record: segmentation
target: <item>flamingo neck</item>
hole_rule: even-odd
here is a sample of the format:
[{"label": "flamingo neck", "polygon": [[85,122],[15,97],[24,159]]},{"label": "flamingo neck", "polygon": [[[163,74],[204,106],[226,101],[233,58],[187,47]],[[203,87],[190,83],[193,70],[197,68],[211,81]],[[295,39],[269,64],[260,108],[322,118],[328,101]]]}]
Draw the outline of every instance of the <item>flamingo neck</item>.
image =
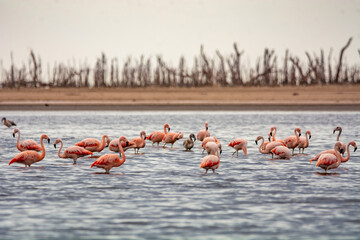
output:
[{"label": "flamingo neck", "polygon": [[264,138],[263,137],[259,138],[263,141],[262,142],[260,146],[259,147],[259,151],[260,153],[264,153],[266,152],[262,150],[262,147],[264,143]]},{"label": "flamingo neck", "polygon": [[299,143],[300,138],[298,132],[296,130],[294,131],[296,138],[296,143]]},{"label": "flamingo neck", "polygon": [[122,158],[121,159],[121,164],[125,162],[126,158],[125,153],[123,150],[122,145],[121,147],[121,143],[120,139],[118,144],[119,148],[119,154]]},{"label": "flamingo neck", "polygon": [[165,124],[164,127],[164,133],[167,134],[167,129]]},{"label": "flamingo neck", "polygon": [[344,158],[339,154],[339,155],[341,158],[341,162],[345,162],[349,160],[350,156],[350,152],[349,148],[350,144],[348,144],[347,147],[347,156],[348,157]]},{"label": "flamingo neck", "polygon": [[38,161],[42,160],[45,156],[45,151],[46,153],[45,149],[44,144],[43,142],[44,138],[45,137],[41,136],[40,141],[42,152],[40,155],[40,159],[39,157]]},{"label": "flamingo neck", "polygon": [[272,137],[272,141],[276,141],[275,134],[276,136],[277,129],[275,128],[273,129],[275,130]]},{"label": "flamingo neck", "polygon": [[61,154],[62,147],[63,149],[63,143],[64,142],[60,141],[61,145],[58,151],[58,156],[61,158],[65,158],[65,154],[63,154],[65,153]]},{"label": "flamingo neck", "polygon": [[337,137],[337,141],[339,141],[339,140],[342,130],[338,130],[339,132]]},{"label": "flamingo neck", "polygon": [[17,134],[18,133],[17,143],[17,147],[20,151],[20,133],[18,130]]},{"label": "flamingo neck", "polygon": [[107,137],[108,136],[104,135],[103,134],[101,144],[98,148],[99,151],[103,150],[105,147],[105,140]]},{"label": "flamingo neck", "polygon": [[[335,152],[335,156],[337,157],[337,162],[335,162],[339,165],[342,161],[343,158],[342,157],[338,151],[337,152],[336,148],[334,148]],[[349,156],[349,144],[347,148],[348,154],[348,158]]]}]

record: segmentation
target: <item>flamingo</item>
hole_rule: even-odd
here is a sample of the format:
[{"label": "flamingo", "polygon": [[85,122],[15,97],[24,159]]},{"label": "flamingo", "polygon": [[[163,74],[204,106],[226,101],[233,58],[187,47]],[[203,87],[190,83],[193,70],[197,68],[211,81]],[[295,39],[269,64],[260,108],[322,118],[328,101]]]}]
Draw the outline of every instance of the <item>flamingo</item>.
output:
[{"label": "flamingo", "polygon": [[[347,156],[345,159],[342,155],[341,158],[341,162],[343,163],[348,161],[350,157],[349,145],[350,146],[351,144],[354,148],[354,153],[357,149],[357,146],[355,142],[356,141],[350,141],[347,145],[346,150],[347,148]],[[330,149],[328,150],[322,151],[322,152],[318,154],[314,157],[310,159],[310,163],[315,160],[317,162],[321,155],[327,153],[335,155],[335,151],[334,149]],[[339,152],[342,154],[342,148],[339,148],[335,150]],[[339,144],[337,147],[341,145],[340,141]],[[338,150],[339,149],[341,150]]]},{"label": "flamingo", "polygon": [[[215,170],[216,169],[219,167],[220,162],[220,158],[219,151],[217,150],[214,152],[212,152],[216,154],[214,154],[208,155],[203,158],[201,164],[200,163],[200,168],[204,168],[206,170],[206,174],[207,173],[209,169],[213,169],[212,170],[214,174]],[[206,144],[206,147],[210,148],[208,147],[211,145],[213,145],[213,147],[217,147],[216,143],[212,142],[210,142]]]},{"label": "flamingo", "polygon": [[265,149],[267,144],[271,142],[271,132],[269,132],[268,135],[268,141],[264,141],[262,148],[264,151]]},{"label": "flamingo", "polygon": [[[283,143],[283,145],[284,143],[285,145],[284,140],[280,139],[276,139],[275,137],[277,130],[278,129],[274,126],[271,126],[270,131],[270,136],[272,136],[272,141],[279,141]],[[273,132],[274,130],[274,134]]]},{"label": "flamingo", "polygon": [[56,150],[56,146],[58,143],[62,143],[58,152],[58,156],[61,158],[69,158],[73,159],[73,164],[76,164],[77,158],[79,158],[88,155],[93,155],[93,153],[81,147],[77,146],[71,146],[64,150],[63,154],[61,154],[61,151],[63,147],[63,142],[59,137],[54,143],[54,147]]},{"label": "flamingo", "polygon": [[[121,140],[120,141],[121,138],[118,139],[119,153],[121,153],[122,158],[120,160],[120,157],[116,154],[106,154],[98,158],[91,166],[91,168],[95,166],[96,167],[105,169],[105,173],[108,174],[109,174],[110,169],[114,167],[118,167],[122,165],[125,162],[126,158],[125,153],[123,150]],[[126,145],[130,144],[128,143],[130,142],[126,142]]]},{"label": "flamingo", "polygon": [[30,167],[33,164],[42,160],[45,156],[45,148],[43,143],[43,139],[47,139],[48,141],[48,143],[50,143],[50,139],[46,134],[42,134],[44,135],[41,135],[40,142],[41,144],[42,152],[40,155],[38,152],[31,150],[24,151],[17,154],[9,163],[9,165],[16,162],[16,163],[20,163],[25,165],[26,168],[26,166]]},{"label": "flamingo", "polygon": [[[341,161],[341,156],[337,149],[341,147],[341,143],[340,142],[336,142],[334,146],[334,154],[330,153],[325,153],[320,155],[319,159],[317,160],[316,167],[319,167],[324,169],[326,174],[327,172],[327,170],[336,168],[340,165]],[[342,148],[340,151],[342,152]]]},{"label": "flamingo", "polygon": [[20,130],[16,128],[15,128],[13,133],[13,137],[15,137],[15,134],[18,133],[17,144],[17,149],[22,152],[23,151],[31,150],[38,151],[38,152],[41,151],[41,146],[34,141],[35,140],[29,139],[23,140],[20,144]]},{"label": "flamingo", "polygon": [[152,144],[153,146],[156,142],[159,147],[159,144],[167,133],[169,133],[166,131],[170,131],[170,129],[169,124],[165,123],[164,126],[164,132],[156,131],[152,132],[151,134],[146,137],[146,139],[151,141],[154,143]]},{"label": "flamingo", "polygon": [[203,151],[202,154],[205,150],[205,147],[208,142],[214,142],[218,145],[220,152],[221,155],[222,151],[222,147],[220,141],[214,136],[212,137],[207,137],[203,139],[202,144]]},{"label": "flamingo", "polygon": [[299,143],[298,145],[299,151],[299,155],[301,151],[302,148],[302,153],[304,153],[304,149],[308,147],[309,145],[309,139],[311,139],[311,131],[309,130],[307,130],[305,134],[305,137],[301,136],[299,139]]},{"label": "flamingo", "polygon": [[271,152],[279,157],[279,159],[290,159],[292,154],[291,155],[291,151],[285,146],[277,146],[271,150]]},{"label": "flamingo", "polygon": [[101,152],[105,147],[105,138],[107,141],[106,140],[107,145],[109,145],[110,141],[109,137],[107,135],[103,135],[102,137],[102,141],[101,142],[97,139],[93,138],[87,138],[75,144],[77,146],[82,147],[92,152]]},{"label": "flamingo", "polygon": [[[120,136],[120,141],[122,145],[122,146],[124,153],[127,149],[131,148],[134,148],[136,146],[134,142],[128,141],[126,137],[122,136],[121,138]],[[118,143],[119,143],[119,139],[114,139],[110,142],[109,146],[109,150],[115,152],[119,152],[119,148]],[[127,146],[126,142],[130,143]]]},{"label": "flamingo", "polygon": [[300,139],[299,137],[301,136],[301,129],[297,127],[297,128],[294,129],[295,136],[290,136],[284,139],[284,142],[286,146],[290,149],[292,149],[292,154],[294,154],[294,149],[298,146]]},{"label": "flamingo", "polygon": [[136,137],[130,140],[135,143],[135,148],[134,146],[135,154],[137,150],[137,153],[139,153],[139,149],[142,148],[144,148],[146,144],[145,140],[146,138],[146,133],[145,131],[141,131],[140,133],[140,137]]},{"label": "flamingo", "polygon": [[189,139],[184,140],[183,145],[186,150],[187,151],[192,149],[194,145],[194,143],[196,140],[195,136],[192,132],[189,136]]},{"label": "flamingo", "polygon": [[208,123],[206,120],[205,125],[205,130],[200,130],[197,135],[197,140],[202,141],[203,141],[204,138],[209,137],[210,137],[210,132],[208,130]]},{"label": "flamingo", "polygon": [[333,130],[333,134],[337,131],[339,132],[337,137],[336,141],[341,143],[341,145],[338,145],[341,147],[338,149],[339,153],[341,148],[343,150],[342,152],[344,156],[346,148],[346,147],[345,143],[341,142],[340,141],[339,139],[342,132],[342,128],[339,126],[338,126]]},{"label": "flamingo", "polygon": [[12,126],[16,126],[15,122],[11,120],[7,120],[4,116],[1,120],[2,123],[3,121],[3,125],[4,125],[9,128]]},{"label": "flamingo", "polygon": [[247,140],[241,138],[237,138],[237,139],[232,140],[229,144],[228,146],[234,148],[235,150],[235,152],[231,155],[234,155],[236,153],[238,157],[238,152],[239,150],[243,150],[245,157],[247,154]]},{"label": "flamingo", "polygon": [[208,155],[216,155],[216,153],[217,153],[219,149],[219,145],[217,143],[213,142],[208,142],[207,144],[206,142],[205,149],[207,151]]},{"label": "flamingo", "polygon": [[171,149],[173,146],[173,145],[175,142],[183,137],[183,133],[180,131],[177,133],[173,132],[169,132],[164,136],[162,140],[164,143],[163,148],[165,148],[165,145],[168,143],[172,144],[171,145]]},{"label": "flamingo", "polygon": [[260,146],[259,147],[259,152],[263,154],[272,154],[272,159],[273,157],[273,153],[270,151],[274,148],[278,146],[285,146],[282,143],[277,141],[268,143],[265,148],[263,148],[264,140],[265,139],[261,136],[258,136],[255,141],[256,144],[258,144],[258,141],[262,140],[262,142]]}]

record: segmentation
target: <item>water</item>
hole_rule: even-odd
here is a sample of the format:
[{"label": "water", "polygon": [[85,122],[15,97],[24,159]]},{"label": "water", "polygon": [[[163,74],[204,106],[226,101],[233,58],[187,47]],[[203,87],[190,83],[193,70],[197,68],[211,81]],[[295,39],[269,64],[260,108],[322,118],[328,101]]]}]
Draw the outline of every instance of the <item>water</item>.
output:
[{"label": "water", "polygon": [[[359,151],[354,153],[351,146],[352,159],[327,175],[322,175],[323,170],[309,164],[309,159],[318,152],[332,147],[337,137],[331,133],[336,125],[343,126],[342,142],[354,140],[360,145],[360,112],[341,113],[291,112],[264,113],[256,112],[94,112],[79,112],[3,112],[2,115],[17,122],[23,139],[28,138],[38,140],[41,134],[46,133],[53,143],[57,137],[63,138],[65,148],[88,136],[98,138],[107,133],[111,139],[123,135],[129,138],[138,136],[142,129],[149,133],[155,130],[161,130],[164,123],[169,123],[172,131],[183,131],[185,137],[204,128],[204,121],[208,121],[211,134],[217,136],[223,144],[220,167],[215,174],[205,174],[199,167],[202,157],[198,141],[192,152],[183,152],[182,140],[174,145],[174,149],[154,147],[148,142],[146,148],[139,151],[144,154],[135,155],[132,149],[126,152],[127,160],[121,167],[112,169],[110,175],[100,174],[103,170],[89,167],[94,159],[80,158],[77,165],[72,165],[72,159],[60,159],[52,145],[45,144],[47,152],[44,160],[28,168],[18,164],[8,166],[8,162],[18,153],[12,131],[4,126],[0,127],[0,239],[224,239],[360,239],[360,174]],[[304,133],[308,128],[312,133],[309,148],[304,151],[310,155],[298,155],[289,160],[270,161],[268,156],[260,154],[253,140],[259,135],[266,135],[271,125],[277,125],[279,139],[293,134],[293,129],[299,125]],[[233,150],[226,145],[235,137],[248,139],[248,156],[232,157]],[[106,148],[100,155],[110,152]]]}]

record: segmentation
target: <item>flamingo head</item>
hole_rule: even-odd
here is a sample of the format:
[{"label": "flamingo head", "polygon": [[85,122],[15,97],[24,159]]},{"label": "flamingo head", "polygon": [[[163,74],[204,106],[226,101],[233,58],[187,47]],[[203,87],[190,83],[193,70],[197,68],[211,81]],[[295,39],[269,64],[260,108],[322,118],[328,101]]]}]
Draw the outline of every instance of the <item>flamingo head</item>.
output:
[{"label": "flamingo head", "polygon": [[6,118],[4,116],[1,120],[1,122],[6,121]]},{"label": "flamingo head", "polygon": [[195,143],[196,139],[196,138],[194,134],[192,132],[189,136],[190,140],[193,140]]},{"label": "flamingo head", "polygon": [[295,132],[298,132],[299,136],[301,136],[301,130],[298,126],[296,129],[295,127]]},{"label": "flamingo head", "polygon": [[264,138],[262,136],[258,136],[255,141],[256,144],[258,144],[258,142],[261,138],[262,139]]},{"label": "flamingo head", "polygon": [[333,130],[333,134],[337,131],[341,132],[342,130],[343,129],[339,126],[338,126]]},{"label": "flamingo head", "polygon": [[19,132],[20,131],[16,128],[15,128],[13,133],[13,137],[15,137],[15,134]]},{"label": "flamingo head", "polygon": [[205,125],[205,129],[208,130],[208,122],[206,120]]},{"label": "flamingo head", "polygon": [[309,139],[311,139],[311,131],[309,130],[307,130],[305,134],[308,134],[309,135]]},{"label": "flamingo head", "polygon": [[164,126],[164,128],[167,128],[167,131],[170,131],[170,127],[168,123],[165,123]]},{"label": "flamingo head", "polygon": [[354,153],[357,149],[357,146],[355,142],[356,141],[353,141],[349,142],[349,145],[352,145],[354,148]]},{"label": "flamingo head", "polygon": [[56,145],[60,142],[62,141],[62,140],[58,138],[58,139],[55,140],[54,144],[53,144],[55,149],[56,149]]},{"label": "flamingo head", "polygon": [[48,145],[50,143],[50,139],[46,134],[42,134],[44,135],[41,135],[41,139],[47,139],[48,141]]},{"label": "flamingo head", "polygon": [[141,138],[142,136],[145,141],[146,139],[146,132],[145,131],[141,131],[140,136]]}]

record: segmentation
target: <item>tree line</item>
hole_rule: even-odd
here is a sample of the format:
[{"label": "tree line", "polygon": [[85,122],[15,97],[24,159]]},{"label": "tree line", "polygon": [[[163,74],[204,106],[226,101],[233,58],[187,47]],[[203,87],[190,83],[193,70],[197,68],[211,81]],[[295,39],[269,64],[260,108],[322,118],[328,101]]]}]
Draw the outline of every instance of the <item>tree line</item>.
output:
[{"label": "tree line", "polygon": [[12,88],[29,87],[33,88],[44,87],[96,87],[128,87],[132,88],[153,86],[170,87],[231,86],[266,86],[342,84],[360,84],[360,66],[347,66],[343,61],[344,53],[351,43],[351,37],[340,51],[337,60],[333,63],[331,49],[326,58],[322,48],[318,54],[305,53],[307,61],[301,61],[298,57],[291,55],[286,49],[284,59],[280,61],[273,50],[266,48],[263,55],[256,62],[255,67],[245,67],[241,60],[245,51],[239,51],[237,44],[233,43],[233,52],[228,56],[224,56],[217,50],[214,59],[206,54],[203,46],[200,47],[200,54],[194,58],[193,65],[189,68],[184,57],[180,58],[178,66],[174,67],[166,63],[160,55],[156,57],[155,65],[153,67],[151,58],[146,58],[142,55],[138,60],[128,56],[121,69],[117,58],[108,59],[103,52],[96,60],[95,66],[91,68],[87,63],[76,65],[56,63],[51,67],[47,64],[47,73],[43,72],[44,67],[40,57],[36,57],[35,53],[31,49],[27,66],[24,62],[20,67],[14,65],[12,53],[10,69],[6,69],[1,65],[0,80],[1,88]]}]

